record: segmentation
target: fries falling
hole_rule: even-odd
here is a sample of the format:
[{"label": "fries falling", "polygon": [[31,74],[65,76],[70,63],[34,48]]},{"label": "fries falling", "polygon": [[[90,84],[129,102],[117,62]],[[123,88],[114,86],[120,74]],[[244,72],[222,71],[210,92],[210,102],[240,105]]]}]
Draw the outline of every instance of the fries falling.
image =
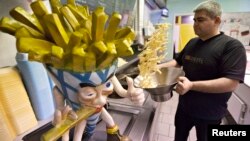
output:
[{"label": "fries falling", "polygon": [[143,88],[151,88],[156,87],[156,84],[152,83],[154,82],[151,76],[151,74],[156,72],[160,72],[159,67],[158,69],[157,64],[161,62],[165,57],[165,51],[167,47],[168,32],[169,24],[159,24],[158,27],[146,43],[145,46],[145,50],[142,51],[139,55],[139,63],[138,67],[140,72],[139,76],[141,81],[139,82],[139,86]]}]

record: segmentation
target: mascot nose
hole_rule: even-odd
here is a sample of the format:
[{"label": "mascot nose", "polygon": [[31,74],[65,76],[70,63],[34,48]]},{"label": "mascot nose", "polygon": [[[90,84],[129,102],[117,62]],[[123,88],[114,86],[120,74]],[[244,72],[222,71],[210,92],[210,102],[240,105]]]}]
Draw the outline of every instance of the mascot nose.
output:
[{"label": "mascot nose", "polygon": [[103,105],[102,106],[106,104],[107,101],[106,100],[107,98],[106,97],[102,95],[102,91],[100,90],[98,90],[97,95],[95,102],[95,104],[99,105]]}]

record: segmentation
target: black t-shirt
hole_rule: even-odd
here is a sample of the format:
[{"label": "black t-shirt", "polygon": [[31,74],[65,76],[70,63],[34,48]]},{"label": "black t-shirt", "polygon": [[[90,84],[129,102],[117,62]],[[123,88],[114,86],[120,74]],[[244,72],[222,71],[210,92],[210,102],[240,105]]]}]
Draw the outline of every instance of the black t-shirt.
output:
[{"label": "black t-shirt", "polygon": [[[191,81],[202,80],[209,80],[218,78],[225,77],[238,80],[243,83],[244,79],[246,66],[246,52],[244,46],[237,40],[222,33],[204,41],[198,38],[191,39],[187,44],[183,50],[176,59],[179,65],[183,66],[183,69],[187,78]],[[231,92],[227,92],[222,94],[214,94],[204,93],[196,91],[189,91],[184,95],[179,96],[179,104],[178,108],[181,108],[183,112],[187,112],[191,116],[197,117],[198,118],[216,120],[222,118],[225,114],[227,107],[227,102],[231,95]]]}]

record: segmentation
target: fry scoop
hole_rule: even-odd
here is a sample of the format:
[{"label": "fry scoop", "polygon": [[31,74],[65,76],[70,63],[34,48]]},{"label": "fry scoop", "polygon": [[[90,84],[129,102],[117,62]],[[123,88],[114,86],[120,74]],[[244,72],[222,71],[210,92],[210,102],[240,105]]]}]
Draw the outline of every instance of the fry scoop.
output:
[{"label": "fry scoop", "polygon": [[166,68],[162,68],[161,67],[160,72],[161,73],[157,72],[151,74],[152,79],[151,84],[152,82],[152,86],[144,87],[139,85],[142,80],[143,82],[143,79],[140,75],[138,76],[134,79],[134,83],[135,87],[139,87],[142,88],[150,93],[152,99],[157,102],[163,102],[168,100],[172,97],[174,88],[177,83],[177,81],[178,77],[183,76],[185,76],[185,72],[180,68],[172,67],[168,67]]}]

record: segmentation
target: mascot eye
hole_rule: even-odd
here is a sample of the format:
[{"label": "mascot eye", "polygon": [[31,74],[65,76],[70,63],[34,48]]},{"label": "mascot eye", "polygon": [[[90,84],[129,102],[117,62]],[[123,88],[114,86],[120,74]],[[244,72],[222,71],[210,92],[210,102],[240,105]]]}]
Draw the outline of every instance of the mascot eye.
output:
[{"label": "mascot eye", "polygon": [[86,100],[90,100],[95,98],[96,96],[96,94],[94,93],[83,93],[79,96],[83,99]]},{"label": "mascot eye", "polygon": [[95,95],[93,93],[90,93],[86,95],[89,96],[89,97]]},{"label": "mascot eye", "polygon": [[79,93],[80,98],[87,100],[88,99],[92,99],[96,97],[96,92],[94,88],[92,87],[82,87],[84,88],[80,88]]},{"label": "mascot eye", "polygon": [[107,82],[101,85],[100,88],[104,91],[108,91],[113,90],[113,85],[111,81],[107,81]]},{"label": "mascot eye", "polygon": [[108,88],[112,85],[111,82],[108,82],[104,85],[106,85],[106,88]]}]

